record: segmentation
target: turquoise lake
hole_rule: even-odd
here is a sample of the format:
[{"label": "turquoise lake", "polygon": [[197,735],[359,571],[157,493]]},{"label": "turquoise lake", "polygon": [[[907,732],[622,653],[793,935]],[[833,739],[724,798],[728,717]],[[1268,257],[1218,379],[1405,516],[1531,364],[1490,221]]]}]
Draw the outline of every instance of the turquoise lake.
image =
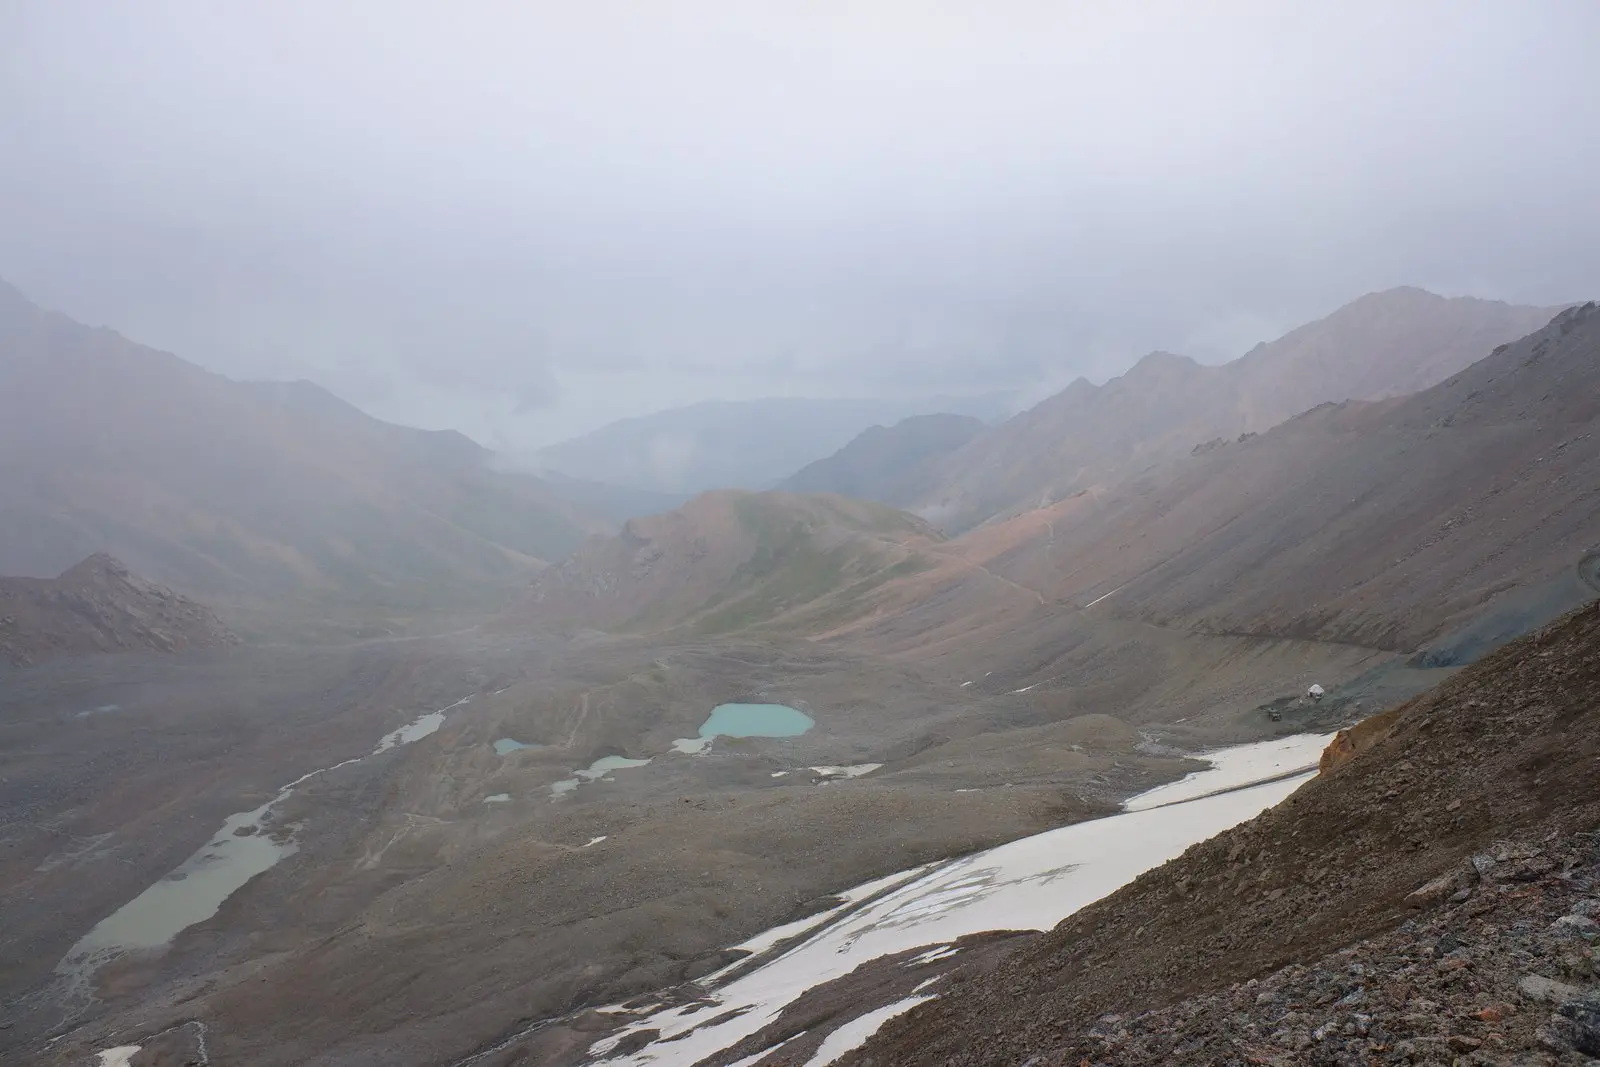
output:
[{"label": "turquoise lake", "polygon": [[709,738],[718,736],[741,737],[789,737],[803,735],[816,724],[810,716],[792,707],[775,704],[729,703],[717,706],[699,729],[699,736]]},{"label": "turquoise lake", "polygon": [[792,737],[804,734],[816,724],[809,715],[794,708],[777,704],[729,703],[716,706],[699,729],[697,739],[690,739],[677,743],[681,751],[691,751],[709,744],[716,737],[723,736],[740,738],[753,737]]}]

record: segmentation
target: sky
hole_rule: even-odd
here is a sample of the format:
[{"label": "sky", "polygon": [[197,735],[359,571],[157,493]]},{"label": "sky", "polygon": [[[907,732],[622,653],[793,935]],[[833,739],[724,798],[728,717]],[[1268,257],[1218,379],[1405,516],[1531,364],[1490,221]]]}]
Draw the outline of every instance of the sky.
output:
[{"label": "sky", "polygon": [[1087,3],[998,0],[411,2],[0,0],[0,275],[43,304],[239,378],[310,378],[383,418],[462,430],[494,448],[527,450],[618,418],[702,399],[983,393],[1004,388],[1034,399],[1080,375],[1103,381],[1155,347],[1220,362],[1367,292],[1401,284],[1543,305],[1600,295],[1600,5],[1589,1]]}]

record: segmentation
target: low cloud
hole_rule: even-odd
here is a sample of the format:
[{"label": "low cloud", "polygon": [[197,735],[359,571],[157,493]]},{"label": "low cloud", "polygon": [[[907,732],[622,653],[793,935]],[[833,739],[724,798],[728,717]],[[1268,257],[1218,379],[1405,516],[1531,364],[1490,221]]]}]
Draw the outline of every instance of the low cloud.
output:
[{"label": "low cloud", "polygon": [[1218,361],[1370,290],[1401,284],[1551,304],[1600,293],[1600,145],[1589,112],[1600,87],[1588,50],[1600,33],[1600,7],[1578,1],[1467,7],[1453,3],[1053,5],[828,2],[783,10],[728,2],[478,5],[157,2],[123,10],[69,0],[23,0],[0,11],[0,275],[46,303],[240,377],[313,377],[379,413],[528,445],[576,433],[612,418],[706,397],[978,392],[1110,376],[1153,347]]}]

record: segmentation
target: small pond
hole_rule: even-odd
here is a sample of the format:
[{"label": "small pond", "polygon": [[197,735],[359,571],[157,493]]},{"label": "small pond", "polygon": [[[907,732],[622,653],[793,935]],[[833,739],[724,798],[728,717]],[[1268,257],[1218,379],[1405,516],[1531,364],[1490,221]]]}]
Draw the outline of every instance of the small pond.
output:
[{"label": "small pond", "polygon": [[[58,974],[82,989],[99,966],[130,950],[159,948],[188,927],[211,918],[235,891],[297,850],[291,826],[274,826],[274,810],[308,780],[367,758],[359,756],[299,776],[255,809],[229,816],[208,842],[176,868],[94,926],[69,951],[56,968]],[[368,756],[380,754],[430,736],[442,726],[448,712],[470,701],[469,696],[444,709],[423,714],[381,738]]]},{"label": "small pond", "polygon": [[496,754],[503,757],[513,752],[524,749],[531,749],[543,747],[542,745],[521,742],[511,738],[499,738],[493,742],[493,747]]},{"label": "small pond", "polygon": [[587,768],[574,771],[574,777],[556,782],[551,785],[552,799],[574,791],[583,781],[594,781],[606,778],[611,771],[642,766],[651,763],[650,759],[632,759],[622,756],[613,755],[600,758]]},{"label": "small pond", "polygon": [[672,744],[676,751],[686,753],[705,752],[716,737],[723,736],[739,738],[756,737],[792,737],[804,734],[816,724],[807,714],[789,706],[778,704],[728,703],[716,706],[700,728],[696,738],[678,739]]}]

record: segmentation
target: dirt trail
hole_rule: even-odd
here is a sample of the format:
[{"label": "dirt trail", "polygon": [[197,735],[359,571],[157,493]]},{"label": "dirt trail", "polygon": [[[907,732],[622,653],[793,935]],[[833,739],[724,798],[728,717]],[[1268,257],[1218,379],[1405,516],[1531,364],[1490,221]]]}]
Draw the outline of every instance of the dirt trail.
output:
[{"label": "dirt trail", "polygon": [[1022,585],[991,570],[986,566],[980,563],[972,562],[971,565],[990,577],[999,582],[1035,598],[1039,605],[1044,606],[1047,602],[1043,593],[1036,589]]}]

